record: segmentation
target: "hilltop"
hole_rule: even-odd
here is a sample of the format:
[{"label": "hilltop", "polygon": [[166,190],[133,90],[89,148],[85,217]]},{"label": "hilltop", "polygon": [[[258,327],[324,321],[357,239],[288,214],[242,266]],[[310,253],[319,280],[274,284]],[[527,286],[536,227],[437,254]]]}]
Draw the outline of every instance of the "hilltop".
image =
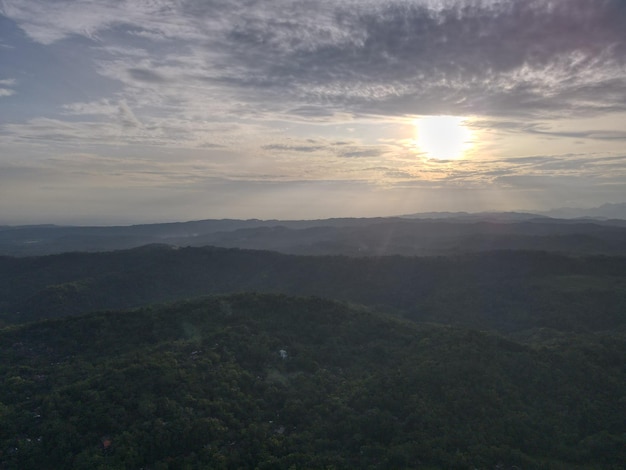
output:
[{"label": "hilltop", "polygon": [[476,468],[619,468],[624,460],[623,414],[614,407],[626,392],[623,365],[626,359],[623,337],[599,335],[570,335],[566,339],[521,343],[495,335],[465,329],[414,323],[369,310],[316,298],[293,298],[275,295],[236,294],[121,312],[109,312],[0,329],[0,376],[5,385],[0,392],[0,466],[7,469],[98,468]]}]

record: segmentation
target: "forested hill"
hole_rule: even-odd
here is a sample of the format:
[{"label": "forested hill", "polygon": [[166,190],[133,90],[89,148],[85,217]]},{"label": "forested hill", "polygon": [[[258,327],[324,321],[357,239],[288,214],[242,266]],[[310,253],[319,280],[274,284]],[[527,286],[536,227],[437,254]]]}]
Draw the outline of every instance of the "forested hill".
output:
[{"label": "forested hill", "polygon": [[102,253],[76,253],[28,258],[0,258],[0,318],[6,323],[16,323],[83,313],[96,310],[125,308],[209,294],[253,291],[319,296],[379,307],[414,320],[463,325],[507,332],[543,327],[567,331],[624,330],[626,322],[626,257],[570,257],[540,252],[496,252],[441,258],[382,257],[370,258],[290,256],[269,252],[206,247],[173,249],[167,246],[150,246],[132,250]]},{"label": "forested hill", "polygon": [[575,220],[553,219],[530,214],[506,213],[471,214],[449,214],[435,214],[424,215],[431,218],[354,218],[292,221],[270,220],[209,220],[179,223],[107,227],[34,226],[0,227],[0,254],[25,256],[51,254],[72,251],[106,251],[131,248],[153,243],[162,243],[174,246],[216,246],[278,251],[287,254],[368,256],[375,255],[441,255],[478,252],[496,249],[537,250],[582,254],[626,255],[626,221],[579,219]]},{"label": "forested hill", "polygon": [[434,468],[465,469],[619,469],[626,460],[623,399],[626,393],[624,336],[570,335],[562,342],[520,344],[496,335],[445,326],[423,325],[317,298],[290,298],[278,295],[239,294],[124,312],[109,312],[0,329],[0,469],[135,469],[240,468],[278,469],[299,468],[373,469]]}]

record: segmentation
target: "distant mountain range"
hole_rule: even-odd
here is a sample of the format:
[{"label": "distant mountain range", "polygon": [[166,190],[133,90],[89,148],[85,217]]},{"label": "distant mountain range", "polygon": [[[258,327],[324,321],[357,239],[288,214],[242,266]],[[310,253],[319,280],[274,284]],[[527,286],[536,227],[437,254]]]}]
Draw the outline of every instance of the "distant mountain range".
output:
[{"label": "distant mountain range", "polygon": [[626,203],[608,203],[597,207],[585,209],[577,208],[560,208],[542,212],[540,213],[550,217],[559,218],[582,218],[605,219],[626,219]]},{"label": "distant mountain range", "polygon": [[94,252],[133,248],[154,243],[176,246],[212,246],[269,250],[290,254],[370,256],[393,255],[419,256],[477,252],[496,249],[557,251],[564,253],[626,255],[626,204],[607,204],[593,209],[557,209],[541,214],[518,212],[490,212],[476,213],[454,212],[430,212],[391,217],[365,218],[339,218],[316,220],[241,220],[229,219],[121,226],[58,226],[52,225],[0,226],[0,255],[23,256],[42,255],[74,251]]},{"label": "distant mountain range", "polygon": [[459,212],[427,212],[404,215],[400,216],[403,218],[412,219],[437,219],[435,220],[449,219],[461,221],[498,221],[502,222],[507,221],[511,222],[541,219],[548,219],[550,217],[536,213],[520,212],[481,212],[477,213]]},{"label": "distant mountain range", "polygon": [[574,219],[589,219],[606,220],[617,219],[626,220],[626,203],[607,203],[598,207],[588,208],[575,208],[569,207],[552,209],[545,211],[521,212],[481,212],[477,213],[459,212],[430,212],[411,214],[401,216],[405,218],[432,219],[483,220],[506,221],[516,221],[531,220],[539,218]]},{"label": "distant mountain range", "polygon": [[120,227],[0,226],[0,253],[19,256],[0,256],[0,449],[0,469],[97,468],[485,468],[618,469],[626,460],[623,401],[626,391],[626,221],[622,219],[558,218],[526,213],[432,213],[401,217],[304,221],[216,220]]}]

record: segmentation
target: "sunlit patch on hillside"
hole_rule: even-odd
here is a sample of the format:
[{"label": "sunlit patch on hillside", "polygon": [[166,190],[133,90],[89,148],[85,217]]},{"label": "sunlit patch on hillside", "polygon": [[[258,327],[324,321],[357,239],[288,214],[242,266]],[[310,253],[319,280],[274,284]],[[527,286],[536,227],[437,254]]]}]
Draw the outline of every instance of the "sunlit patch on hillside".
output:
[{"label": "sunlit patch on hillside", "polygon": [[420,151],[426,154],[429,158],[441,160],[455,160],[463,158],[466,151],[472,146],[472,133],[469,128],[465,125],[465,118],[456,116],[425,116],[415,120],[415,144]]}]

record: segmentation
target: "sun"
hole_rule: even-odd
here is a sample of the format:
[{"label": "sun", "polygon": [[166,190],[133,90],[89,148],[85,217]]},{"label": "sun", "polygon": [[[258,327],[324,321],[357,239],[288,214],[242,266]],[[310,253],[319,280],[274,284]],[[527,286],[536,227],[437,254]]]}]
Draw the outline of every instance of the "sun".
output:
[{"label": "sun", "polygon": [[414,121],[416,135],[415,140],[416,146],[430,158],[442,160],[456,160],[462,158],[467,150],[471,147],[471,141],[472,133],[464,124],[466,118],[455,116],[424,116]]}]

